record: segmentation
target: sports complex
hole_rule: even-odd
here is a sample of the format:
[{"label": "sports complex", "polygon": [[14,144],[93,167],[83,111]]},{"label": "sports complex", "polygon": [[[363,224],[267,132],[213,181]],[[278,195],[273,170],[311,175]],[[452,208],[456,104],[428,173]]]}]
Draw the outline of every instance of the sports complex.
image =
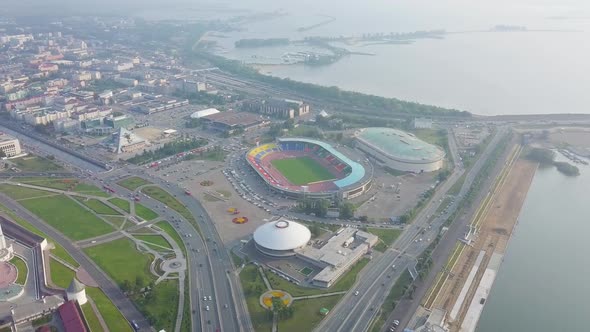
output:
[{"label": "sports complex", "polygon": [[370,188],[373,174],[372,167],[367,165],[368,170],[361,164],[352,160],[329,144],[321,141],[303,138],[279,138],[277,142],[260,145],[250,150],[246,155],[247,162],[271,188],[287,196],[299,199],[306,197],[311,198],[348,199],[356,197],[364,193]]},{"label": "sports complex", "polygon": [[390,128],[371,127],[359,130],[355,133],[355,137],[358,143],[357,148],[372,156],[378,162],[390,168],[401,171],[418,173],[435,171],[443,167],[445,155],[444,150],[437,146],[428,143],[421,140],[412,134],[403,131]]}]

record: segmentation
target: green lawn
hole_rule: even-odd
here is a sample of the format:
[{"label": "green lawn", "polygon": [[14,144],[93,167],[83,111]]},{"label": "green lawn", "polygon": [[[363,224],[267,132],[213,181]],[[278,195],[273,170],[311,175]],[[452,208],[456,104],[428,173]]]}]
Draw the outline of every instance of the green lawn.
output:
[{"label": "green lawn", "polygon": [[93,332],[98,331],[103,331],[102,327],[98,318],[96,314],[92,308],[91,304],[87,302],[83,305],[81,307],[85,318],[90,328]]},{"label": "green lawn", "polygon": [[75,192],[96,196],[103,197],[108,197],[111,196],[98,187],[91,184],[82,183],[78,183],[73,189],[74,193]]},{"label": "green lawn", "polygon": [[368,228],[367,231],[372,234],[378,236],[381,241],[387,246],[389,246],[395,242],[395,241],[399,236],[402,232],[403,231],[398,229],[376,228]]},{"label": "green lawn", "polygon": [[103,216],[104,219],[111,223],[115,226],[115,228],[119,229],[124,225],[125,221],[125,217],[121,216]]},{"label": "green lawn", "polygon": [[152,220],[158,217],[159,215],[155,212],[139,203],[135,203],[135,214],[141,218],[148,221]]},{"label": "green lawn", "polygon": [[100,288],[88,287],[87,286],[86,291],[87,295],[94,301],[101,315],[105,321],[110,331],[133,332],[131,327],[128,322],[116,307],[110,300],[103,292]]},{"label": "green lawn", "polygon": [[256,332],[270,332],[272,328],[272,318],[267,310],[262,307],[259,302],[259,297],[267,290],[256,266],[249,264],[240,273],[240,278],[252,323]]},{"label": "green lawn", "polygon": [[313,299],[299,300],[293,302],[294,315],[290,318],[283,320],[279,320],[278,327],[279,331],[284,332],[312,331],[324,317],[319,312],[321,308],[325,308],[332,310],[337,303],[341,299],[342,295],[333,296]]},{"label": "green lawn", "polygon": [[33,233],[46,238],[49,243],[55,247],[51,250],[52,254],[64,260],[69,263],[73,266],[78,267],[79,265],[67,252],[63,247],[50,238],[44,233],[39,230],[23,219],[15,215],[13,211],[0,204],[0,211],[6,214],[13,220],[22,227],[32,232]]},{"label": "green lawn", "polygon": [[39,177],[35,178],[28,178],[16,181],[37,186],[55,189],[62,190],[68,190],[75,187],[79,182],[79,180],[70,178],[56,178]]},{"label": "green lawn", "polygon": [[13,199],[18,200],[44,196],[51,195],[58,195],[51,192],[23,187],[15,185],[7,184],[0,184],[0,191]]},{"label": "green lawn", "polygon": [[69,285],[73,279],[75,275],[75,271],[72,270],[54,259],[50,259],[50,271],[51,279],[54,285],[58,287],[66,289]]},{"label": "green lawn", "polygon": [[192,215],[184,205],[178,200],[166,191],[159,187],[155,186],[149,186],[142,189],[142,192],[147,195],[154,199],[159,201],[180,214],[185,218],[190,221],[196,221]]},{"label": "green lawn", "polygon": [[164,237],[160,235],[134,235],[135,238],[142,241],[160,246],[165,248],[172,249],[172,247]]},{"label": "green lawn", "polygon": [[66,196],[60,195],[58,196],[46,197],[20,201],[21,204],[30,211],[35,214],[69,238],[76,241],[105,234],[112,232],[114,228],[88,211]]},{"label": "green lawn", "polygon": [[18,274],[18,276],[16,282],[17,284],[24,285],[26,281],[28,272],[28,269],[26,263],[20,258],[16,256],[15,256],[9,261],[17,268]]},{"label": "green lawn", "polygon": [[137,276],[141,276],[147,281],[153,279],[151,274],[148,269],[152,259],[151,255],[144,254],[137,251],[133,242],[126,238],[122,238],[113,241],[84,249],[86,253],[94,262],[98,264],[100,268],[108,274],[121,286],[125,280],[134,282]]},{"label": "green lawn", "polygon": [[117,197],[109,199],[109,202],[123,210],[128,213],[130,213],[130,202],[124,199],[118,198]]},{"label": "green lawn", "polygon": [[367,258],[363,258],[358,262],[347,272],[333,285],[330,288],[326,289],[309,288],[298,286],[270,272],[266,272],[266,275],[272,287],[275,289],[283,290],[288,292],[295,297],[300,296],[314,295],[318,294],[345,291],[349,290],[353,286],[356,281],[356,278],[359,273],[369,261]]},{"label": "green lawn", "polygon": [[334,177],[326,168],[310,157],[300,157],[296,158],[291,158],[275,160],[271,161],[272,166],[278,170],[288,181],[295,185],[304,185],[315,182],[333,179]]},{"label": "green lawn", "polygon": [[97,199],[88,199],[81,197],[76,197],[76,199],[89,208],[98,214],[111,215],[120,215],[120,213],[110,207],[101,201]]},{"label": "green lawn", "polygon": [[140,309],[146,316],[152,318],[152,325],[156,327],[156,331],[164,330],[169,331],[174,331],[174,329],[178,307],[179,289],[178,288],[178,280],[165,280],[155,286],[153,291],[150,296],[137,300],[136,302]]},{"label": "green lawn", "polygon": [[133,176],[124,179],[118,182],[119,185],[133,191],[139,187],[147,184],[151,184],[152,183],[148,181],[139,177]]},{"label": "green lawn", "polygon": [[48,159],[36,156],[26,156],[20,158],[11,160],[15,165],[18,168],[22,171],[27,172],[38,172],[53,171],[57,171],[64,170],[60,166]]},{"label": "green lawn", "polygon": [[[116,282],[121,286],[126,280],[133,284],[138,278],[143,280],[146,286],[151,281],[155,281],[155,277],[149,272],[149,267],[152,260],[152,256],[138,251],[132,241],[126,238],[116,240],[84,249],[87,255],[104,271]],[[131,298],[136,304],[142,313],[151,319],[157,330],[164,329],[172,331],[175,323],[179,294],[178,283],[175,279],[171,281],[164,281],[155,286],[151,292],[146,296],[138,295],[131,296]]]},{"label": "green lawn", "polygon": [[156,223],[156,226],[163,230],[165,232],[173,238],[175,242],[179,245],[186,257],[186,249],[179,234],[177,232],[172,225],[165,221],[161,221]]}]

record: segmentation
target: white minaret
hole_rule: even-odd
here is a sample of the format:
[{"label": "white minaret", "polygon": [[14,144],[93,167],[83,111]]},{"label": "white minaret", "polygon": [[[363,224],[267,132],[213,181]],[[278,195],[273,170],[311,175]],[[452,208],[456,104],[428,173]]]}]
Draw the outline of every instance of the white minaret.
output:
[{"label": "white minaret", "polygon": [[80,306],[87,302],[87,299],[85,291],[85,286],[74,277],[74,278],[67,289],[66,290],[66,297],[68,301],[73,300],[77,300]]}]

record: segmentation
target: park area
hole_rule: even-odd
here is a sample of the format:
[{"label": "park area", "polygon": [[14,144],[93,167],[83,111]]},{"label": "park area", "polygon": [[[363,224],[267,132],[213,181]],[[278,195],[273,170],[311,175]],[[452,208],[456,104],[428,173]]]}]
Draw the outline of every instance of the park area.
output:
[{"label": "park area", "polygon": [[[87,255],[122,288],[157,329],[173,330],[175,324],[179,293],[177,280],[166,280],[154,285],[155,276],[150,273],[149,267],[152,260],[152,256],[138,251],[131,240],[124,238],[84,249]],[[151,285],[150,290],[143,289]]]},{"label": "park area", "polygon": [[[24,200],[18,202],[24,207],[30,211],[69,238],[76,241],[102,235],[114,231],[113,227],[65,195],[58,195],[54,196],[44,197]],[[60,212],[58,215],[56,211]]]},{"label": "park area", "polygon": [[[314,329],[324,317],[320,312],[323,308],[330,310],[336,305],[341,298],[343,294],[335,294],[337,295],[318,298],[304,299],[297,299],[292,302],[293,314],[287,317],[278,318],[278,330],[290,332],[306,331],[310,331]],[[244,267],[240,273],[240,278],[255,331],[272,331],[272,316],[271,312],[263,307],[260,302],[261,295],[268,291],[259,272],[257,266],[248,264]],[[294,296],[306,296],[314,294],[330,293],[335,291],[347,289],[353,284],[357,274],[366,262],[362,262],[362,264],[357,264],[345,279],[338,289],[332,289],[326,290],[306,288],[297,286],[274,275],[266,272],[266,274],[273,289],[279,291],[278,293],[286,292]]]},{"label": "park area", "polygon": [[295,185],[306,185],[311,183],[333,179],[334,175],[318,162],[310,157],[300,157],[296,158],[292,158],[280,159],[271,161],[272,166],[276,169],[291,183]]}]

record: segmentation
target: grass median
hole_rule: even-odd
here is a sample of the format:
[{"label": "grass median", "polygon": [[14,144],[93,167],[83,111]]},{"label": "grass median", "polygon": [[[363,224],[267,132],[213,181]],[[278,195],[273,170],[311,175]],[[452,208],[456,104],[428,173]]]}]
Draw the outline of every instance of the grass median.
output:
[{"label": "grass median", "polygon": [[27,277],[28,273],[28,269],[26,263],[20,258],[16,256],[14,256],[10,261],[16,268],[18,273],[16,283],[20,285],[24,285],[26,282]]},{"label": "grass median", "polygon": [[119,185],[123,187],[132,191],[133,191],[140,187],[144,185],[151,184],[153,183],[141,178],[136,176],[132,176],[124,179],[116,183]]}]

